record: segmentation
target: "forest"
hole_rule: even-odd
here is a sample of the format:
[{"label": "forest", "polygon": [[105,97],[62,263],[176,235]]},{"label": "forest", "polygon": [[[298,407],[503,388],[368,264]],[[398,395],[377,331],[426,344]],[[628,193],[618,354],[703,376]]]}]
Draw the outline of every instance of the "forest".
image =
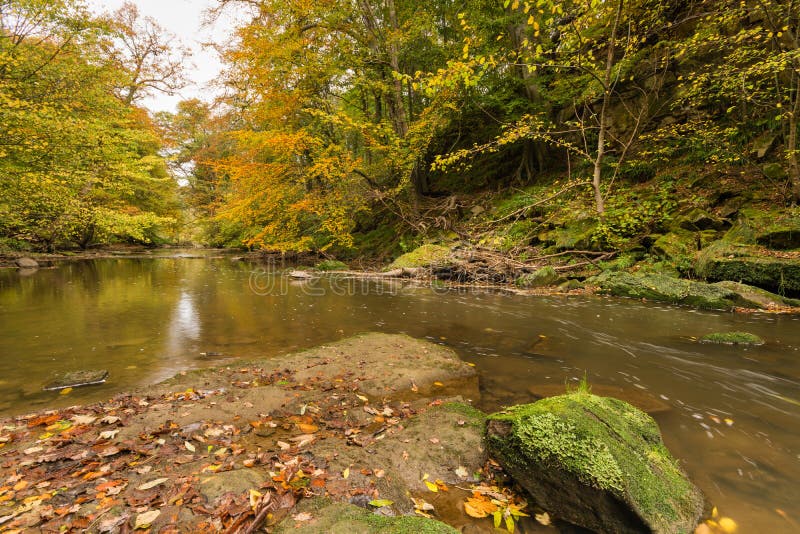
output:
[{"label": "forest", "polygon": [[703,270],[692,264],[696,252],[723,239],[725,231],[745,219],[755,242],[779,249],[796,248],[794,238],[780,246],[762,226],[778,221],[789,234],[799,226],[798,118],[800,114],[800,3],[763,0],[468,1],[340,0],[315,1],[221,0],[207,12],[210,20],[234,8],[245,15],[228,42],[214,44],[226,65],[215,82],[220,94],[214,101],[184,100],[174,112],[151,113],[140,105],[142,98],[155,92],[174,93],[184,85],[187,53],[169,32],[128,4],[116,12],[98,16],[76,1],[3,0],[0,15],[0,131],[0,241],[4,249],[50,251],[126,243],[157,245],[190,243],[284,253],[311,253],[337,259],[390,260],[425,243],[464,244],[524,262],[529,258],[575,250],[608,252],[627,265],[647,256],[683,273]]}]

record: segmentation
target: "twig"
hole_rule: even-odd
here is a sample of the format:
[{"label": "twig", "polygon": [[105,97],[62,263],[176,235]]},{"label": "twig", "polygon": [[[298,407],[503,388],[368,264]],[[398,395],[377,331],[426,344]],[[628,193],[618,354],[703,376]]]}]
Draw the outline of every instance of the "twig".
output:
[{"label": "twig", "polygon": [[486,225],[498,223],[520,214],[529,209],[545,203],[555,198],[556,198],[570,189],[584,185],[589,185],[592,183],[588,181],[583,181],[570,184],[548,197],[521,208],[505,216],[495,220],[484,223]]}]

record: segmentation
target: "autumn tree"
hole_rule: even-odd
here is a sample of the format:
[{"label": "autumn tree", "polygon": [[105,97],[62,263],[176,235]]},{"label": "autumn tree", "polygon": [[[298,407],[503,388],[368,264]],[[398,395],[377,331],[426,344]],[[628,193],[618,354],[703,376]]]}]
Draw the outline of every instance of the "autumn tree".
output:
[{"label": "autumn tree", "polygon": [[109,66],[102,42],[107,36],[104,23],[92,17],[81,3],[31,0],[13,0],[2,3],[0,51],[0,126],[0,234],[13,243],[29,243],[49,249],[63,245],[88,245],[117,239],[152,242],[163,227],[175,221],[167,215],[175,214],[174,184],[159,153],[161,143],[146,112],[121,102],[114,90],[120,71]]}]

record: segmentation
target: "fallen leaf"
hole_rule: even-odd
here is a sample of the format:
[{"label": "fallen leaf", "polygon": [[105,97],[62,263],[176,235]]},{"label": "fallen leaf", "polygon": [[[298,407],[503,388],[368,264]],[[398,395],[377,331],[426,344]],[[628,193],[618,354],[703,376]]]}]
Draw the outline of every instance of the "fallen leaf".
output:
[{"label": "fallen leaf", "polygon": [[158,517],[162,512],[159,510],[152,510],[147,512],[137,515],[135,520],[134,529],[145,529],[149,527]]},{"label": "fallen leaf", "polygon": [[363,402],[366,403],[370,402],[369,401],[368,397],[358,394],[355,395]]},{"label": "fallen leaf", "polygon": [[350,469],[348,468],[350,467],[346,468],[345,469],[342,473],[343,480],[348,478],[350,474]]},{"label": "fallen leaf", "polygon": [[437,492],[439,491],[439,487],[434,483],[427,480],[425,480],[424,483],[431,492]]},{"label": "fallen leaf", "polygon": [[70,419],[77,425],[90,425],[98,419],[96,417],[88,415],[76,415]]},{"label": "fallen leaf", "polygon": [[313,424],[297,423],[297,427],[305,434],[312,434],[318,431],[319,427]]},{"label": "fallen leaf", "polygon": [[434,383],[433,381],[433,385],[439,387],[443,387],[444,385],[443,383],[439,381],[435,381]]},{"label": "fallen leaf", "polygon": [[317,438],[311,434],[305,434],[291,438],[290,437],[290,441],[296,442],[296,447],[303,447],[303,446],[313,442]]},{"label": "fallen leaf", "polygon": [[137,487],[137,489],[142,491],[150,489],[164,483],[170,479],[166,478],[158,478],[143,484]]},{"label": "fallen leaf", "polygon": [[98,439],[103,440],[107,440],[114,439],[119,432],[119,430],[107,430],[109,431],[105,431],[101,432]]},{"label": "fallen leaf", "polygon": [[455,470],[455,474],[460,478],[464,479],[468,478],[469,474],[467,470],[464,466],[460,466]]},{"label": "fallen leaf", "polygon": [[102,418],[100,421],[101,422],[105,424],[114,424],[120,421],[119,417],[109,415]]},{"label": "fallen leaf", "polygon": [[59,394],[62,395],[66,395],[72,392],[73,388],[72,387],[69,387],[62,389]]},{"label": "fallen leaf", "polygon": [[429,441],[433,444],[437,444],[441,441],[439,439],[434,437],[435,438],[430,438]]},{"label": "fallen leaf", "polygon": [[294,515],[292,517],[295,521],[302,522],[308,521],[312,519],[313,519],[313,517],[310,513],[306,512],[302,512]]},{"label": "fallen leaf", "polygon": [[189,441],[185,441],[184,446],[187,450],[191,452],[195,452],[196,451],[196,447],[191,443]]},{"label": "fallen leaf", "polygon": [[536,521],[545,526],[549,526],[551,524],[551,520],[549,514],[545,512],[540,514],[535,514],[535,517]]},{"label": "fallen leaf", "polygon": [[368,502],[369,505],[374,507],[379,508],[387,506],[391,506],[394,502],[390,500],[386,499],[376,499]]},{"label": "fallen leaf", "polygon": [[277,441],[277,445],[282,449],[280,450],[286,450],[291,448],[291,445],[288,443],[281,441]]},{"label": "fallen leaf", "polygon": [[382,469],[376,469],[374,472],[374,476],[377,478],[383,478],[385,475],[385,471]]}]

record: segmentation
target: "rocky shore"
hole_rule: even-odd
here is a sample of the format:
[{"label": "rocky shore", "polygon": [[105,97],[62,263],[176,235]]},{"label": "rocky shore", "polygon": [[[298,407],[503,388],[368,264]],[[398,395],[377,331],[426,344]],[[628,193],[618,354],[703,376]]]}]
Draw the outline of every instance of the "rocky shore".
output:
[{"label": "rocky shore", "polygon": [[[100,403],[26,415],[4,420],[0,439],[0,528],[10,531],[109,532],[129,531],[178,532],[189,530],[228,532],[492,532],[497,524],[534,533],[571,522],[598,528],[584,518],[601,514],[605,523],[642,521],[656,532],[689,531],[704,515],[704,501],[661,443],[657,427],[649,416],[625,402],[594,396],[586,388],[488,417],[470,405],[479,395],[476,369],[444,347],[400,335],[366,334],[294,354],[183,373],[165,382]],[[605,420],[622,442],[578,425],[570,413],[588,409]],[[588,447],[609,453],[599,471],[595,461],[562,462]],[[537,485],[543,473],[560,474],[563,487],[543,495]],[[550,443],[535,432],[554,433],[573,436]],[[519,470],[521,456],[537,476]],[[565,488],[579,499],[580,505],[562,497]],[[662,474],[669,467],[670,477],[641,478],[648,473]],[[631,464],[631,457],[651,458],[646,463]],[[599,499],[587,505],[587,494]]]}]

